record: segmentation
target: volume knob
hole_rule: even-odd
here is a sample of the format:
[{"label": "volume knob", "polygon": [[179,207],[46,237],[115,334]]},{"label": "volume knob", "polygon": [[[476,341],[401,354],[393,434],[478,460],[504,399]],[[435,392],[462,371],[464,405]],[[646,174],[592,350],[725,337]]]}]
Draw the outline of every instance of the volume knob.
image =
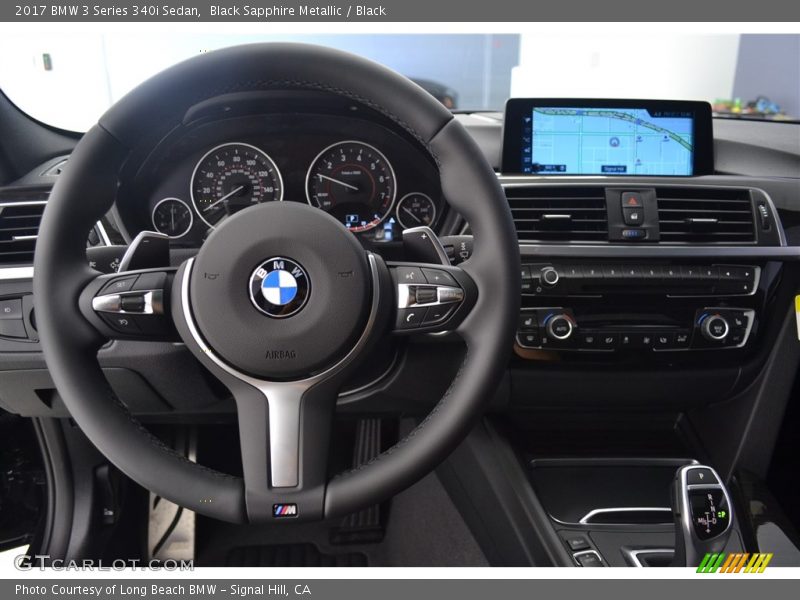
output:
[{"label": "volume knob", "polygon": [[730,330],[729,323],[725,318],[718,314],[713,314],[708,316],[702,321],[701,328],[701,333],[707,340],[716,342],[724,340],[727,336]]},{"label": "volume knob", "polygon": [[555,286],[558,282],[560,278],[558,271],[554,267],[548,266],[541,269],[540,276],[541,282],[545,285],[550,287]]}]

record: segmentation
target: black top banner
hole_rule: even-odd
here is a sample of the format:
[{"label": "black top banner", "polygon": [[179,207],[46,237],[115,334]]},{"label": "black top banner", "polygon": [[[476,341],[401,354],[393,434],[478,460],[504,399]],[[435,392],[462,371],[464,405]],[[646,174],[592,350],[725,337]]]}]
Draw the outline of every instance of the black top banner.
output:
[{"label": "black top banner", "polygon": [[783,0],[679,0],[659,1],[627,0],[434,0],[386,0],[355,3],[335,0],[324,3],[272,0],[159,0],[95,0],[87,2],[65,0],[45,1],[4,0],[0,5],[0,21],[13,22],[279,22],[548,22],[556,21],[639,22],[645,21],[678,22],[783,22],[800,21],[800,3]]}]

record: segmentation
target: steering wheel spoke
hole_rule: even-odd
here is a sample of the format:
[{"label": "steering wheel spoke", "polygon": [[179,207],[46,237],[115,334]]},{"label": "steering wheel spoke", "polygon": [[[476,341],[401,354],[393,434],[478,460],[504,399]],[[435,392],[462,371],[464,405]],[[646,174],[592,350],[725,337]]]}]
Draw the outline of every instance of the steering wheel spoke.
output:
[{"label": "steering wheel spoke", "polygon": [[230,380],[224,379],[234,395],[237,406],[247,513],[250,522],[269,522],[283,519],[312,520],[321,518],[326,484],[331,426],[338,388],[335,381],[329,380],[310,384],[305,382],[277,382]]},{"label": "steering wheel spoke", "polygon": [[82,313],[94,326],[103,337],[110,339],[143,340],[178,340],[177,335],[169,313],[169,296],[175,269],[146,269],[102,275],[95,278],[88,283],[81,294],[79,303]]},{"label": "steering wheel spoke", "polygon": [[389,263],[396,294],[396,307],[393,330],[395,334],[404,335],[416,333],[432,333],[450,331],[457,329],[477,301],[477,288],[471,278],[461,268],[428,263]]}]

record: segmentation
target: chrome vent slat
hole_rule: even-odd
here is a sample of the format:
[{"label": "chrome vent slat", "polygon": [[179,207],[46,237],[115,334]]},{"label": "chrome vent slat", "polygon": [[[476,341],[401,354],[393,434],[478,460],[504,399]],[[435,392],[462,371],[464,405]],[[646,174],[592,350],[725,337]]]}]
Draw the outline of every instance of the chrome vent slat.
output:
[{"label": "chrome vent slat", "polygon": [[608,234],[607,213],[604,189],[600,188],[588,188],[579,190],[532,186],[519,188],[506,188],[506,195],[520,242],[547,242],[596,241],[607,240]]},{"label": "chrome vent slat", "polygon": [[4,265],[13,264],[31,264],[33,260],[36,238],[49,191],[41,188],[8,188],[0,190],[0,264]]},{"label": "chrome vent slat", "polygon": [[660,234],[661,242],[673,241],[698,243],[709,242],[718,243],[728,241],[741,243],[756,241],[756,226],[752,200],[748,189],[718,189],[710,188],[701,192],[696,188],[656,189]]}]

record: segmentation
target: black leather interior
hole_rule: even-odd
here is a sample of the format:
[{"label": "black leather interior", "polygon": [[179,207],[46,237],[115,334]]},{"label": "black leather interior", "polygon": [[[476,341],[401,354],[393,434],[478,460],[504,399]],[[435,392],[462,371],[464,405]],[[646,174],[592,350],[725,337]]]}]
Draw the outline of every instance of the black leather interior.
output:
[{"label": "black leather interior", "polygon": [[325,90],[371,107],[403,127],[428,149],[440,167],[442,188],[451,206],[472,223],[476,250],[469,261],[460,265],[478,286],[478,302],[458,330],[469,348],[458,376],[430,415],[403,440],[371,462],[329,482],[323,516],[343,515],[386,498],[418,480],[448,455],[467,433],[505,371],[520,304],[519,251],[509,209],[497,179],[474,142],[450,113],[410,81],[374,63],[333,50],[301,45],[269,44],[237,47],[203,55],[170,68],[140,86],[114,106],[82,140],[70,158],[70,167],[55,185],[43,218],[35,260],[34,290],[41,343],[49,371],[70,412],[90,440],[126,475],[159,495],[202,514],[229,521],[246,520],[243,480],[199,466],[169,450],[128,414],[123,405],[114,398],[97,365],[96,352],[103,341],[78,312],[78,299],[85,285],[96,275],[85,262],[85,232],[107,211],[114,200],[117,176],[131,149],[152,144],[179,121],[192,105],[216,95],[245,90],[294,89]]}]

